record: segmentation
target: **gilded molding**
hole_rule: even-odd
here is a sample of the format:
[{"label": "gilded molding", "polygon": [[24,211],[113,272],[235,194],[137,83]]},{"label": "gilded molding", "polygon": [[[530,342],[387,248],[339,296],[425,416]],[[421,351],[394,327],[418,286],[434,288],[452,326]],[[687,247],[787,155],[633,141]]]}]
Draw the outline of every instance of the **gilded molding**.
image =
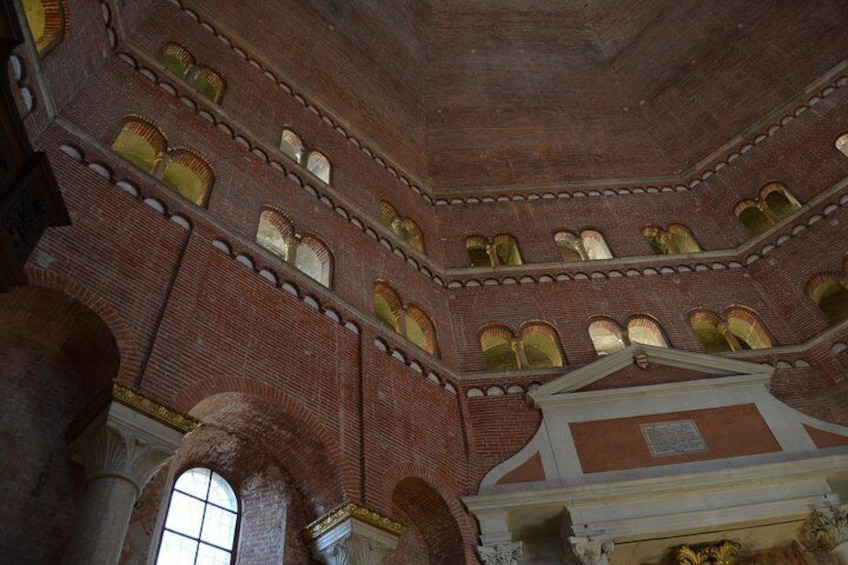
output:
[{"label": "gilded molding", "polygon": [[396,536],[400,536],[406,528],[404,525],[354,503],[348,502],[337,507],[307,526],[302,535],[305,542],[309,543],[319,538],[338,524],[348,519],[353,518]]},{"label": "gilded molding", "polygon": [[194,418],[167,407],[138,392],[116,382],[113,382],[111,387],[101,391],[95,398],[68,427],[65,433],[66,440],[70,441],[78,437],[112,401],[118,402],[148,417],[184,434],[194,430],[202,423]]},{"label": "gilded molding", "polygon": [[166,425],[180,432],[187,433],[195,430],[202,422],[190,416],[167,407],[132,389],[118,383],[114,381],[112,389],[112,398],[117,401]]},{"label": "gilded molding", "polygon": [[738,542],[725,540],[713,545],[700,548],[697,550],[685,545],[680,547],[676,556],[676,563],[679,565],[735,565],[737,562],[737,553],[741,546]]}]

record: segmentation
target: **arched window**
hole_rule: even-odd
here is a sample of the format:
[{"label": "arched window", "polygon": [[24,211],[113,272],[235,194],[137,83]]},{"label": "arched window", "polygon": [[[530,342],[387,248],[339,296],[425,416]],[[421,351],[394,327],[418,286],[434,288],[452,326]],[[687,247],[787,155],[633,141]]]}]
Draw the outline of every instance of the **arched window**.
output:
[{"label": "arched window", "polygon": [[389,328],[432,355],[437,355],[438,351],[435,326],[429,316],[420,307],[413,305],[404,307],[397,293],[390,287],[382,281],[376,281],[374,289],[374,302],[375,316],[380,323]]},{"label": "arched window", "polygon": [[774,221],[761,209],[758,203],[750,199],[746,199],[738,203],[734,208],[734,213],[752,235],[758,235],[767,231],[774,225]]},{"label": "arched window", "polygon": [[330,184],[331,172],[331,166],[327,157],[318,151],[311,151],[308,155],[306,161],[306,169],[327,184]]},{"label": "arched window", "polygon": [[555,234],[554,239],[563,261],[570,262],[584,260],[586,254],[581,239],[572,233],[567,231],[562,231]]},{"label": "arched window", "polygon": [[643,228],[642,231],[643,236],[655,253],[662,254],[667,254],[671,253],[669,245],[670,238],[668,234],[656,226],[650,225]]},{"label": "arched window", "polygon": [[294,234],[293,224],[282,214],[274,210],[265,208],[261,213],[256,238],[257,243],[273,253],[283,260],[288,260],[290,255],[288,253],[291,240]]},{"label": "arched window", "polygon": [[70,30],[70,11],[66,0],[23,0],[23,6],[28,27],[38,54],[46,54],[67,38]]},{"label": "arched window", "polygon": [[398,296],[391,287],[380,281],[375,284],[374,293],[374,300],[375,316],[380,323],[397,333],[401,333],[401,315],[403,311],[402,305]]},{"label": "arched window", "polygon": [[330,287],[332,274],[332,256],[327,246],[317,238],[310,235],[303,237],[299,243],[295,252],[295,265],[297,269],[326,287]]},{"label": "arched window", "polygon": [[380,217],[382,225],[397,235],[399,232],[399,225],[401,221],[401,217],[395,208],[389,203],[385,201],[381,201],[380,208],[381,217]]},{"label": "arched window", "polygon": [[732,350],[731,345],[726,336],[729,329],[724,321],[719,315],[711,311],[705,310],[695,310],[690,315],[690,324],[697,337],[698,337],[707,353],[718,353]]},{"label": "arched window", "polygon": [[122,157],[149,174],[153,174],[163,159],[168,147],[168,142],[163,132],[152,122],[142,117],[132,115],[125,118],[123,126],[112,146],[113,150]]},{"label": "arched window", "polygon": [[772,347],[772,340],[756,313],[751,309],[740,306],[733,306],[726,309],[724,320],[714,312],[707,310],[695,310],[690,315],[690,324],[703,345],[707,353],[768,348]]},{"label": "arched window", "polygon": [[779,221],[795,212],[801,208],[801,204],[795,197],[783,184],[777,182],[773,182],[767,184],[760,189],[760,199],[767,207],[774,217],[775,221]]},{"label": "arched window", "polygon": [[578,238],[573,232],[564,231],[556,233],[554,237],[558,248],[564,261],[598,260],[609,259],[612,255],[602,235],[598,232],[594,230],[584,230]]},{"label": "arched window", "polygon": [[607,355],[613,353],[622,349],[626,346],[622,330],[618,324],[613,320],[605,318],[600,318],[589,323],[589,334],[596,351],[599,356]]},{"label": "arched window", "polygon": [[831,273],[823,273],[815,276],[807,283],[807,291],[810,297],[825,314],[833,326],[848,319],[848,291],[844,282],[840,280],[837,274]]},{"label": "arched window", "polygon": [[731,332],[736,339],[740,349],[763,349],[772,347],[772,341],[756,313],[747,308],[736,306],[726,309],[726,315],[727,323]]},{"label": "arched window", "polygon": [[696,253],[702,251],[690,230],[683,224],[676,223],[668,225],[668,232],[671,237],[671,242],[674,253]]},{"label": "arched window", "polygon": [[391,231],[397,236],[408,243],[414,248],[424,253],[424,247],[423,232],[416,222],[410,218],[403,218],[392,205],[386,201],[382,201],[380,208],[382,225]]},{"label": "arched window", "polygon": [[161,60],[164,67],[176,75],[184,79],[197,62],[189,50],[179,43],[174,42],[170,42],[165,45],[162,53]]},{"label": "arched window", "polygon": [[256,238],[257,243],[270,251],[284,261],[293,265],[300,271],[326,287],[330,287],[332,282],[333,260],[332,254],[327,245],[316,236],[312,235],[301,236],[295,232],[293,223],[282,213],[269,208],[264,208],[260,215]]},{"label": "arched window", "polygon": [[406,309],[405,330],[407,339],[422,349],[433,355],[437,354],[436,343],[435,326],[427,314],[417,306],[411,305]]},{"label": "arched window", "polygon": [[612,254],[603,236],[600,232],[593,230],[584,230],[581,234],[581,238],[588,260],[600,260],[612,258]]},{"label": "arched window", "polygon": [[667,231],[655,225],[648,225],[642,229],[642,233],[646,240],[655,252],[659,254],[671,254],[694,253],[702,251],[700,247],[689,229],[683,224],[675,223],[669,225]]},{"label": "arched window", "polygon": [[488,242],[483,236],[469,236],[466,240],[466,247],[472,267],[485,267],[492,266],[492,261],[488,252]]},{"label": "arched window", "polygon": [[522,265],[522,258],[519,250],[517,241],[513,236],[506,234],[500,234],[493,238],[494,251],[499,265]]},{"label": "arched window", "polygon": [[479,336],[481,348],[485,362],[486,370],[493,371],[502,371],[515,370],[519,368],[519,362],[514,345],[515,341],[512,333],[508,328],[501,326],[491,326],[483,330]]},{"label": "arched window", "polygon": [[175,483],[172,491],[156,563],[158,565],[228,565],[232,563],[235,549],[235,537],[238,520],[238,501],[234,491],[224,478],[207,468],[193,468],[182,473]]},{"label": "arched window", "polygon": [[159,59],[164,67],[182,79],[201,95],[214,103],[219,103],[226,89],[226,83],[221,73],[210,67],[198,63],[189,50],[177,42],[167,42]]},{"label": "arched window", "polygon": [[281,139],[279,147],[281,151],[296,162],[301,163],[304,152],[304,145],[300,137],[296,133],[289,129],[284,129],[282,132]]},{"label": "arched window", "polygon": [[226,88],[226,84],[221,74],[216,70],[207,66],[195,66],[193,70],[188,75],[187,79],[193,88],[200,94],[209,100],[215,103],[219,103],[222,98]]},{"label": "arched window", "polygon": [[531,369],[553,367],[561,367],[563,363],[563,357],[558,343],[556,331],[545,323],[529,323],[522,328],[521,337],[521,343],[527,368]]},{"label": "arched window", "polygon": [[185,148],[177,148],[172,150],[164,171],[162,175],[162,181],[188,200],[200,206],[204,204],[208,190],[214,182],[214,174],[210,165],[200,156],[192,150]]},{"label": "arched window", "polygon": [[835,142],[835,147],[842,153],[848,157],[848,133],[844,133],[837,138]]},{"label": "arched window", "polygon": [[214,182],[214,173],[211,166],[198,154],[190,148],[168,148],[168,142],[163,132],[151,121],[140,116],[130,115],[125,118],[123,126],[112,146],[113,151],[134,165],[151,175],[156,177],[186,199],[200,206],[204,205],[210,189]]},{"label": "arched window", "polygon": [[627,324],[627,336],[630,343],[636,343],[661,347],[668,347],[668,343],[660,326],[654,319],[646,316],[638,316],[630,319]]}]

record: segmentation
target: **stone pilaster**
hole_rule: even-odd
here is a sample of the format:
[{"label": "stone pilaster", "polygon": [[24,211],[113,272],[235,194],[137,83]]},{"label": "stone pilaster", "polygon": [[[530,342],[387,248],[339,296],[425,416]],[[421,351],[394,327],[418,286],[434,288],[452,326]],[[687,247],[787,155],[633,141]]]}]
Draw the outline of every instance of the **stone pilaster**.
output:
[{"label": "stone pilaster", "polygon": [[484,565],[517,565],[522,554],[522,542],[484,546],[478,546],[477,550]]},{"label": "stone pilaster", "polygon": [[120,555],[133,507],[143,488],[156,471],[168,462],[182,442],[184,434],[197,426],[198,422],[170,410],[116,383],[108,394],[98,399],[82,418],[73,424],[68,432],[72,457],[85,467],[85,493],[82,509],[74,533],[63,561],[64,565],[104,565],[117,563]]},{"label": "stone pilaster", "polygon": [[328,565],[380,565],[386,557],[396,549],[399,537],[405,528],[400,524],[365,508],[352,503],[348,503],[337,508],[308,526],[302,535],[316,559]]},{"label": "stone pilaster", "polygon": [[801,543],[808,551],[824,553],[829,553],[835,557],[839,565],[848,565],[848,507],[840,507],[834,503],[830,505],[815,508],[799,532],[799,539]]},{"label": "stone pilaster", "polygon": [[569,537],[568,539],[573,553],[578,559],[581,565],[609,565],[609,556],[612,552],[614,548],[614,543],[611,539],[600,536],[588,536],[586,537]]}]

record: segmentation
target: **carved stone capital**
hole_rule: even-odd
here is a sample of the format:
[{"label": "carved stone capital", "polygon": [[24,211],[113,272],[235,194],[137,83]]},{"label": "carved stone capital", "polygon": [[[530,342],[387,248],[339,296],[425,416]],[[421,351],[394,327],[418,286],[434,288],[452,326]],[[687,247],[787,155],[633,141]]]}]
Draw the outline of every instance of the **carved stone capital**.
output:
[{"label": "carved stone capital", "polygon": [[611,539],[604,537],[586,536],[588,537],[569,537],[569,542],[573,553],[578,559],[581,565],[609,565],[609,556],[614,549],[614,543]]},{"label": "carved stone capital", "polygon": [[522,555],[522,542],[502,544],[487,546],[478,546],[477,550],[484,565],[517,565],[519,559]]},{"label": "carved stone capital", "polygon": [[308,526],[303,535],[316,559],[328,565],[380,565],[386,557],[396,549],[399,537],[404,529],[402,525],[365,508],[350,503],[337,508]]},{"label": "carved stone capital", "polygon": [[[121,386],[119,391],[112,390],[105,403],[99,398],[92,411],[87,411],[84,421],[72,425],[70,446],[72,458],[86,467],[86,483],[96,479],[108,477],[123,479],[131,483],[138,494],[156,471],[168,462],[182,443],[184,431],[171,423],[165,423],[150,406],[152,401],[139,397],[134,400],[143,401],[144,406],[134,406],[127,400],[130,390]],[[168,412],[167,408],[161,407],[163,412]]]},{"label": "carved stone capital", "polygon": [[842,544],[848,543],[848,507],[840,507],[834,503],[830,505],[814,509],[799,531],[799,541],[807,550],[815,552],[832,551]]}]

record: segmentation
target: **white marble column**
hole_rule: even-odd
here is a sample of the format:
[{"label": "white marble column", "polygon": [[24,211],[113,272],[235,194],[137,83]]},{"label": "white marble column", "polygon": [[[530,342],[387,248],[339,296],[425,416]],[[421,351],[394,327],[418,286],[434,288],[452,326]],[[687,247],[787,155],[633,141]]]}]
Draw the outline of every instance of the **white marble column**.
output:
[{"label": "white marble column", "polygon": [[568,539],[573,553],[578,559],[581,565],[609,565],[609,556],[612,552],[614,548],[614,543],[610,538],[599,536],[588,536],[586,537],[569,537]]},{"label": "white marble column", "polygon": [[337,508],[308,526],[303,535],[316,559],[328,565],[380,565],[386,557],[396,549],[399,537],[405,528],[400,524],[369,510],[349,502]]},{"label": "white marble column", "polygon": [[801,544],[810,551],[817,552],[828,552],[835,557],[838,565],[848,565],[848,506],[841,507],[835,504],[814,509],[811,515],[802,527],[799,536]]},{"label": "white marble column", "polygon": [[517,565],[522,554],[522,542],[508,543],[503,544],[478,546],[478,553],[484,565]]},{"label": "white marble column", "polygon": [[[119,385],[115,385],[104,406],[88,418],[71,427],[78,431],[70,445],[72,458],[85,466],[85,492],[81,512],[63,561],[63,565],[110,565],[118,563],[133,507],[144,486],[157,470],[170,460],[181,443],[185,433],[197,426],[197,422],[169,410]],[[104,405],[103,399],[97,404]]]}]

